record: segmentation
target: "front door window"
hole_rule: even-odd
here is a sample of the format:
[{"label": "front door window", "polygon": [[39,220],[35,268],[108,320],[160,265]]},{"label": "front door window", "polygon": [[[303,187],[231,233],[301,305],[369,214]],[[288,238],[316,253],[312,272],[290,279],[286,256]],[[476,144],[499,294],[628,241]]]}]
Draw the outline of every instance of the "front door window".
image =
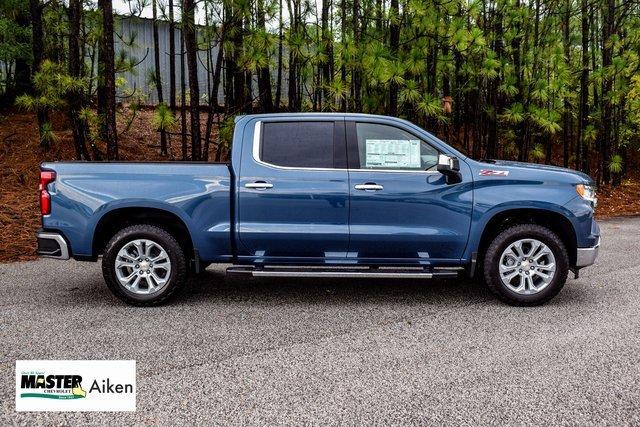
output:
[{"label": "front door window", "polygon": [[434,169],[438,161],[438,151],[430,145],[404,130],[391,126],[373,123],[356,123],[356,129],[358,148],[358,165],[349,166],[353,169],[409,171],[422,171]]}]

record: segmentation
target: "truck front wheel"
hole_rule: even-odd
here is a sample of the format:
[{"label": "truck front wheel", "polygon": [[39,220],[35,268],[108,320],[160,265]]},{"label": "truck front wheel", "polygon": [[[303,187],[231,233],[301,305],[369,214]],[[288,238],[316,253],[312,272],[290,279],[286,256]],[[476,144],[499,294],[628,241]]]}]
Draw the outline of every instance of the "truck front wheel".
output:
[{"label": "truck front wheel", "polygon": [[183,284],[186,274],[186,261],[184,253],[176,239],[169,233],[161,228],[151,225],[141,224],[127,227],[121,230],[110,240],[105,249],[102,264],[103,275],[109,289],[119,298],[129,304],[140,306],[148,306],[160,304],[165,301]]},{"label": "truck front wheel", "polygon": [[484,274],[487,285],[500,299],[511,305],[530,306],[543,304],[558,294],[566,282],[569,266],[568,254],[562,241],[555,233],[545,227],[533,224],[523,224],[508,228],[497,235],[488,247],[484,260]]}]

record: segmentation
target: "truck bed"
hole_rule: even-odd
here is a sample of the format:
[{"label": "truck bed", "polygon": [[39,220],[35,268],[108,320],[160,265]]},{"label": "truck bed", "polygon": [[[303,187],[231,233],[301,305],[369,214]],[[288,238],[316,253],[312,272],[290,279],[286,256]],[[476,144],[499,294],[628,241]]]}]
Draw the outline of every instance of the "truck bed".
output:
[{"label": "truck bed", "polygon": [[156,163],[78,162],[42,163],[41,169],[54,171],[56,175],[55,181],[49,185],[53,215],[44,216],[42,222],[43,230],[61,232],[69,243],[71,255],[75,257],[89,257],[94,255],[92,238],[97,226],[111,215],[134,215],[142,210],[148,213],[155,209],[168,212],[179,218],[190,232],[194,247],[199,248],[201,259],[207,261],[225,261],[231,259],[230,231],[231,227],[231,176],[229,165],[225,163],[161,162]]}]

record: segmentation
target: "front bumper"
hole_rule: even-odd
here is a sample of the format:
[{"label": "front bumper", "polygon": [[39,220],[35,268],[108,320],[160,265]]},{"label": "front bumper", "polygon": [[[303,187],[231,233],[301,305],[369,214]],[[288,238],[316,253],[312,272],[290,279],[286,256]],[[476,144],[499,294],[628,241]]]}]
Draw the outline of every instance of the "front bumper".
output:
[{"label": "front bumper", "polygon": [[600,239],[599,235],[597,241],[594,247],[581,248],[577,248],[576,264],[576,268],[581,268],[586,267],[592,265],[597,257],[599,249],[600,243]]},{"label": "front bumper", "polygon": [[39,256],[64,260],[70,259],[70,252],[66,241],[61,234],[53,232],[47,232],[40,230],[36,234],[38,245],[37,253]]}]

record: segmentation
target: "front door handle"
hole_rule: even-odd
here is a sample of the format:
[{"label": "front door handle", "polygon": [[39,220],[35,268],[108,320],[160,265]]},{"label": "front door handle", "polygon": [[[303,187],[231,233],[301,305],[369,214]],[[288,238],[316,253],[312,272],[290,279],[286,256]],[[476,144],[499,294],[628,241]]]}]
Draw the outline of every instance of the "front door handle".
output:
[{"label": "front door handle", "polygon": [[273,187],[273,184],[265,182],[266,181],[257,181],[252,183],[247,183],[246,182],[245,187],[251,189],[264,190],[269,189]]},{"label": "front door handle", "polygon": [[353,187],[357,190],[372,191],[376,191],[383,190],[384,186],[374,183],[366,183],[362,184],[358,184]]}]

